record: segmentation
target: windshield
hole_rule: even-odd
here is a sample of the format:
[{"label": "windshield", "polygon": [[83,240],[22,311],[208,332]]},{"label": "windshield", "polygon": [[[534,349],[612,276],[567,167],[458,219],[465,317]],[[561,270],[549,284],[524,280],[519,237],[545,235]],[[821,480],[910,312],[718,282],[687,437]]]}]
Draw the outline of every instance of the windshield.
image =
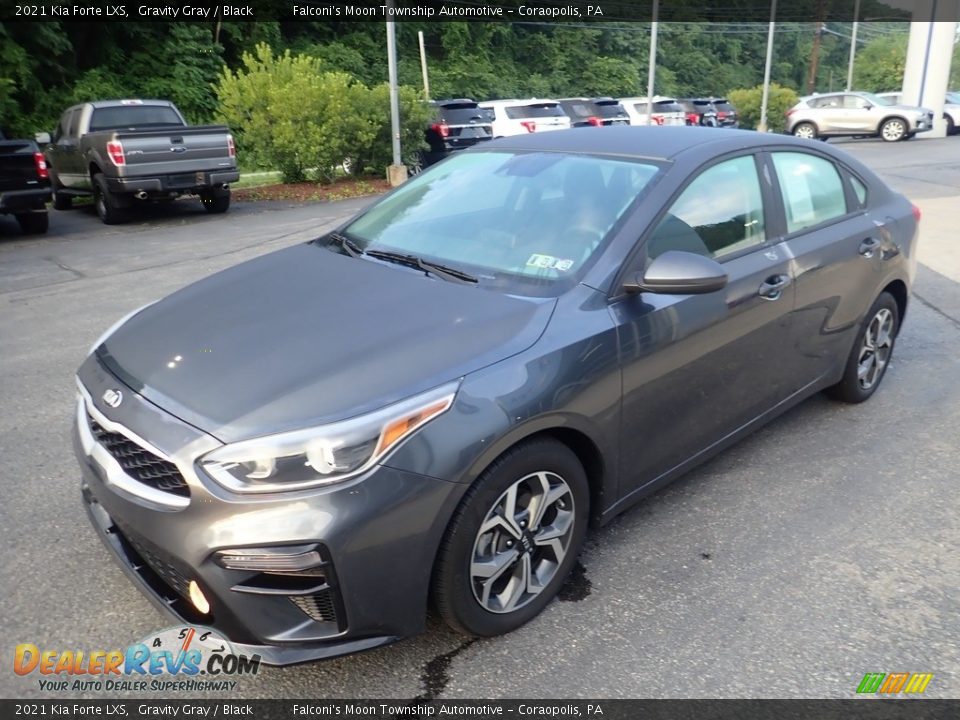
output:
[{"label": "windshield", "polygon": [[887,98],[871,93],[864,92],[859,94],[876,106],[887,106],[896,104],[895,102],[895,98]]},{"label": "windshield", "polygon": [[576,282],[633,200],[650,185],[659,168],[651,163],[552,153],[515,153],[503,152],[463,152],[411,179],[344,229],[344,234],[361,250],[379,249],[409,254],[470,273],[478,278],[481,285],[519,294],[554,296]]},{"label": "windshield", "polygon": [[948,92],[946,98],[947,103],[952,104],[960,104],[960,92]]},{"label": "windshield", "polygon": [[136,106],[120,106],[94,109],[89,126],[89,131],[95,131],[126,128],[132,129],[139,128],[169,126],[183,126],[184,122],[175,110],[169,106],[145,105]]}]

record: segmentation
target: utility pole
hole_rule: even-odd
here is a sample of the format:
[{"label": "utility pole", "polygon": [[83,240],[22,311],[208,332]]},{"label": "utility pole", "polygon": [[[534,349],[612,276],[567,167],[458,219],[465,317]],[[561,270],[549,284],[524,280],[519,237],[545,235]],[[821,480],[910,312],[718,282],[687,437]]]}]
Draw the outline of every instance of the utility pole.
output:
[{"label": "utility pole", "polygon": [[654,88],[655,80],[656,58],[658,26],[658,12],[659,0],[653,0],[648,72],[647,97],[647,113],[646,124],[652,126]]},{"label": "utility pole", "polygon": [[826,9],[826,0],[818,0],[816,27],[811,55],[811,59],[807,85],[807,94],[811,94],[815,91],[821,43],[822,29],[824,24]]},{"label": "utility pole", "polygon": [[849,92],[852,88],[856,48],[857,36],[859,22],[858,22],[860,7],[860,0],[855,0],[855,5],[853,18],[852,33],[848,67],[847,81],[845,90]]},{"label": "utility pole", "polygon": [[430,93],[424,39],[424,35],[422,31],[418,31],[418,38],[422,76],[425,98],[426,100],[430,100]]},{"label": "utility pole", "polygon": [[[395,187],[403,183],[406,179],[406,167],[402,165],[400,143],[400,129],[396,47],[395,23],[392,19],[386,20],[387,39],[389,94],[391,118],[392,164],[387,170],[387,178],[391,185]],[[393,17],[394,0],[386,0],[387,18]]]},{"label": "utility pole", "polygon": [[761,132],[768,132],[768,104],[775,28],[775,20],[777,4],[777,0],[772,0],[767,42],[763,87],[762,92],[761,109],[760,120],[758,124],[757,130]]}]

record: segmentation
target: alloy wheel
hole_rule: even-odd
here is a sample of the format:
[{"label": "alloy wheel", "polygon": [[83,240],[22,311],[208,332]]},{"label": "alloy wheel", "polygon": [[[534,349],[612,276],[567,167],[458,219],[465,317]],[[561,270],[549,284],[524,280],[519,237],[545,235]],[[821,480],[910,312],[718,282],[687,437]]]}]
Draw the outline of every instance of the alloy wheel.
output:
[{"label": "alloy wheel", "polygon": [[815,134],[814,130],[812,126],[806,123],[800,125],[795,129],[794,134],[797,137],[805,139],[815,139]]},{"label": "alloy wheel", "polygon": [[906,128],[902,121],[898,120],[888,120],[883,126],[881,131],[883,139],[889,142],[901,140],[906,133]]},{"label": "alloy wheel", "polygon": [[878,380],[882,374],[888,362],[893,347],[893,315],[890,310],[883,308],[877,312],[868,325],[864,334],[858,359],[858,367],[857,376],[860,387],[864,390],[869,390]]},{"label": "alloy wheel", "polygon": [[574,500],[572,491],[566,481],[555,472],[542,471],[527,475],[516,481],[501,495],[488,512],[476,536],[470,563],[470,580],[475,598],[486,611],[499,614],[509,613],[524,607],[541,593],[553,580],[569,549],[575,523]]}]

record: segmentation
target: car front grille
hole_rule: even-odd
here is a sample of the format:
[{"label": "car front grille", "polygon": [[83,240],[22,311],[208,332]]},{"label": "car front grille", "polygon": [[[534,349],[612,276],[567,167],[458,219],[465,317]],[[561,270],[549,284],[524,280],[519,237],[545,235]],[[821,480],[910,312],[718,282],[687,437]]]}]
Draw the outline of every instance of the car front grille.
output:
[{"label": "car front grille", "polygon": [[94,419],[88,416],[91,430],[95,438],[117,462],[125,473],[135,480],[155,489],[184,497],[190,497],[189,487],[176,465],[159,457],[122,434],[106,430]]},{"label": "car front grille", "polygon": [[143,538],[124,524],[114,522],[123,537],[142,559],[166,584],[183,598],[189,598],[189,569],[178,560],[149,541]]}]

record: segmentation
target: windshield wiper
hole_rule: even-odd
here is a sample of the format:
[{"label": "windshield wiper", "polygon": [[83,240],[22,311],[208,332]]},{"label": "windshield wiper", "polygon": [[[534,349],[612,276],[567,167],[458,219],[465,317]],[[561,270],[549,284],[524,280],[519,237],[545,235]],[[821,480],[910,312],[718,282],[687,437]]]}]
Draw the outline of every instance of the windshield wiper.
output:
[{"label": "windshield wiper", "polygon": [[339,246],[345,253],[351,257],[359,257],[365,253],[354,241],[339,233],[333,232],[327,236],[331,244]]},{"label": "windshield wiper", "polygon": [[417,256],[381,250],[369,250],[363,253],[367,256],[421,270],[446,280],[467,283],[478,283],[477,278],[463,271],[426,260]]}]

